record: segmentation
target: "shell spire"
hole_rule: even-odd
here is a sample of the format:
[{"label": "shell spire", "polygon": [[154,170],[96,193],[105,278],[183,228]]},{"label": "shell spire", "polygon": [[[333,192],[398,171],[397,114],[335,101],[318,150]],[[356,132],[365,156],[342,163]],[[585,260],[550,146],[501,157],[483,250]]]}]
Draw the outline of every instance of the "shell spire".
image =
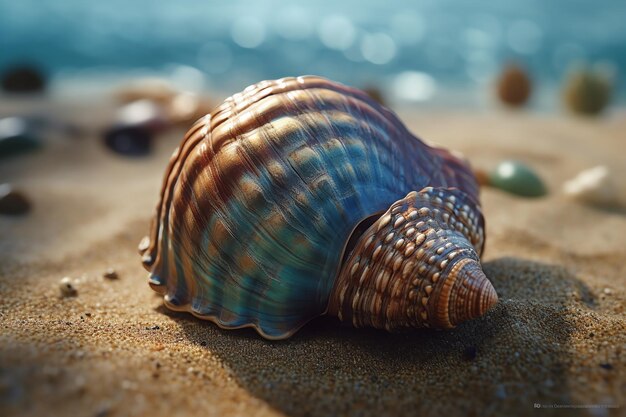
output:
[{"label": "shell spire", "polygon": [[464,321],[481,316],[497,302],[497,294],[482,270],[479,259],[484,243],[484,221],[479,209],[464,193],[456,189],[428,187],[419,192],[410,192],[405,198],[398,201],[363,233],[343,264],[330,300],[328,314],[336,315],[343,321],[350,321],[356,327],[370,326],[390,330],[413,327],[451,328]]}]

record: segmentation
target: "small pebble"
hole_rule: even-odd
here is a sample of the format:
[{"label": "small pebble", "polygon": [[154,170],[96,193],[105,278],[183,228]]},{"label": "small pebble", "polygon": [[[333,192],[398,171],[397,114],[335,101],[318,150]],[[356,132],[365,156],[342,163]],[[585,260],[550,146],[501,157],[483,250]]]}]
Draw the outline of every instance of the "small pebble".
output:
[{"label": "small pebble", "polygon": [[598,115],[607,107],[610,101],[613,87],[610,76],[599,71],[586,68],[580,68],[570,72],[564,83],[563,92],[563,99],[567,107],[572,111],[579,114],[590,115]]},{"label": "small pebble", "polygon": [[14,189],[10,184],[0,184],[0,214],[7,215],[19,215],[27,213],[31,209],[31,204],[24,194],[19,191]]},{"label": "small pebble", "polygon": [[118,279],[119,277],[116,271],[112,268],[108,268],[103,274],[103,277],[107,279],[114,280]]},{"label": "small pebble", "polygon": [[30,65],[19,65],[8,69],[2,74],[0,83],[4,91],[11,93],[35,93],[44,92],[46,85],[46,81],[45,77],[41,71],[35,67]]},{"label": "small pebble", "polygon": [[583,203],[609,208],[618,206],[620,202],[618,190],[611,174],[606,166],[596,166],[596,167],[582,171],[572,179],[564,183],[563,188],[564,194],[573,199]]},{"label": "small pebble", "polygon": [[492,186],[519,196],[532,197],[538,197],[546,194],[546,188],[542,181],[534,171],[523,163],[515,161],[504,161],[499,164],[494,171],[489,174],[489,184]]},{"label": "small pebble", "polygon": [[168,127],[168,122],[165,110],[162,106],[150,100],[137,100],[120,107],[117,112],[116,123],[121,126],[134,127],[141,127],[153,133],[158,132]]},{"label": "small pebble", "polygon": [[519,107],[525,104],[531,95],[532,89],[532,83],[526,71],[520,66],[516,64],[509,64],[502,71],[497,82],[497,95],[500,101],[504,104],[513,107]]},{"label": "small pebble", "polygon": [[105,145],[114,152],[121,155],[134,157],[146,155],[150,153],[152,146],[153,135],[145,128],[137,126],[115,126],[104,133]]},{"label": "small pebble", "polygon": [[24,153],[33,151],[41,147],[41,143],[29,125],[28,121],[20,117],[8,117],[0,119],[0,158]]},{"label": "small pebble", "polygon": [[607,287],[603,289],[604,294],[609,295],[613,294],[612,293],[612,290],[609,288]]},{"label": "small pebble", "polygon": [[607,370],[612,370],[613,368],[613,366],[609,363],[601,363],[599,366],[604,369]]},{"label": "small pebble", "polygon": [[77,295],[77,290],[73,283],[72,282],[71,278],[67,277],[65,277],[60,280],[59,286],[61,293],[62,297],[72,297]]},{"label": "small pebble", "polygon": [[170,125],[163,107],[152,101],[148,100],[138,100],[123,106],[118,110],[115,124],[110,128],[104,132],[105,145],[113,151],[119,154],[127,156],[143,156],[150,153],[154,134],[164,130]]},{"label": "small pebble", "polygon": [[47,380],[51,382],[58,380],[62,373],[62,369],[55,367],[45,365],[42,369],[42,373]]},{"label": "small pebble", "polygon": [[85,393],[87,387],[85,377],[84,377],[80,375],[74,378],[74,390],[81,395]]},{"label": "small pebble", "polygon": [[94,417],[109,417],[107,416],[111,415],[111,408],[108,406],[103,406],[99,408],[98,409],[94,415]]}]

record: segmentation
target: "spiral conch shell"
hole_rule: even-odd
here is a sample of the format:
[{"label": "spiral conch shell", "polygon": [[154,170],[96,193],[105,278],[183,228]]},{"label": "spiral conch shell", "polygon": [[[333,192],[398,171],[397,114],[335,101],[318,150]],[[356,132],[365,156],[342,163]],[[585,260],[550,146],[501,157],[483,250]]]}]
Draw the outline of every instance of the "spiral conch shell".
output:
[{"label": "spiral conch shell", "polygon": [[227,99],[220,107],[194,124],[170,159],[150,233],[139,246],[152,288],[164,296],[167,307],[185,311],[229,329],[253,326],[265,339],[286,339],[310,320],[325,313],[356,325],[396,330],[411,327],[449,328],[465,320],[483,315],[498,300],[494,289],[482,271],[479,259],[484,243],[484,223],[478,200],[478,185],[467,163],[445,150],[428,146],[408,132],[395,115],[360,91],[319,77],[308,76],[260,82]]}]

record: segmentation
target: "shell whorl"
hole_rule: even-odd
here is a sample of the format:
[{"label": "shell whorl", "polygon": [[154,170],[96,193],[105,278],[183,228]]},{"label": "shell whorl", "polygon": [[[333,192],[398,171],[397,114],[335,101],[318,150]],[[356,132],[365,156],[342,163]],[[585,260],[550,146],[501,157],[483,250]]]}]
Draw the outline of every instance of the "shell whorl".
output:
[{"label": "shell whorl", "polygon": [[261,82],[229,98],[213,112],[194,124],[172,156],[166,171],[149,237],[140,243],[143,265],[150,273],[149,282],[153,289],[163,295],[168,308],[186,311],[226,328],[253,327],[266,338],[277,339],[289,337],[308,321],[325,312],[341,265],[343,249],[355,228],[363,219],[386,210],[401,196],[427,186],[460,188],[473,204],[477,204],[478,187],[469,166],[447,151],[426,145],[410,133],[395,115],[358,90],[318,77],[307,76]]},{"label": "shell whorl", "polygon": [[398,201],[363,233],[351,254],[343,265],[332,294],[328,312],[357,327],[370,326],[392,330],[407,327],[450,328],[463,321],[483,315],[498,300],[495,290],[482,271],[479,259],[484,243],[484,221],[479,209],[459,190],[428,187],[419,192],[411,192],[404,198]]}]

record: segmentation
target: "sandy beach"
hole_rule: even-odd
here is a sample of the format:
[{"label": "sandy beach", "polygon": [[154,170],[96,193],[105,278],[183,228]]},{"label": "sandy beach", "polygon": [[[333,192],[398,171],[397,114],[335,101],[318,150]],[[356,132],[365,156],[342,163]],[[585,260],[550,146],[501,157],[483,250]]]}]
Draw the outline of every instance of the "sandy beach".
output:
[{"label": "sandy beach", "polygon": [[[561,192],[562,183],[584,169],[603,164],[611,168],[626,193],[625,135],[626,119],[623,111],[595,119],[499,110],[441,111],[398,109],[399,117],[421,138],[463,152],[475,166],[490,169],[503,159],[517,159],[535,167],[551,191],[545,198],[525,199],[492,189],[483,189],[481,199],[488,227],[484,269],[499,295],[500,303],[483,318],[463,324],[451,331],[420,331],[398,334],[342,326],[335,318],[316,319],[287,341],[268,342],[251,330],[226,331],[186,314],[169,312],[149,286],[135,247],[148,230],[167,160],[185,132],[178,128],[158,138],[154,152],[146,158],[128,159],[107,152],[95,129],[82,139],[51,137],[42,151],[0,161],[0,182],[12,182],[32,198],[33,210],[22,217],[0,216],[0,416],[285,416],[534,415],[626,416],[626,211],[593,208],[566,199]],[[61,108],[53,103],[40,104],[91,126],[100,127],[114,110],[101,104],[67,102]],[[58,283],[65,275],[76,280],[76,297],[61,298]],[[3,113],[19,111],[20,104],[6,102],[0,106]],[[120,279],[112,280],[102,277],[107,268],[114,268]]]}]

